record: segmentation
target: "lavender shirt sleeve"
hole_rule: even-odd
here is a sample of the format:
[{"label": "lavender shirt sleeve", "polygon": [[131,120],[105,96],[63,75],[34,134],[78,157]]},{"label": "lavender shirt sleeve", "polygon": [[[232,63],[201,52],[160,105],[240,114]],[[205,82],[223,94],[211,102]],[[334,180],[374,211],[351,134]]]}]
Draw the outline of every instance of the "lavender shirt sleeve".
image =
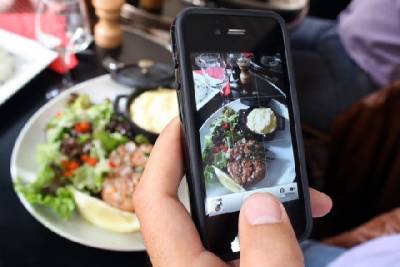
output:
[{"label": "lavender shirt sleeve", "polygon": [[397,80],[400,80],[400,0],[353,0],[347,9],[340,15],[339,22],[339,34],[346,50],[350,56],[357,64],[361,68],[370,75],[373,80],[380,86],[385,86]]},{"label": "lavender shirt sleeve", "polygon": [[389,236],[379,238],[365,243],[352,249],[338,257],[335,261],[330,264],[329,267],[385,267],[400,266],[400,235],[399,234],[395,235]]}]

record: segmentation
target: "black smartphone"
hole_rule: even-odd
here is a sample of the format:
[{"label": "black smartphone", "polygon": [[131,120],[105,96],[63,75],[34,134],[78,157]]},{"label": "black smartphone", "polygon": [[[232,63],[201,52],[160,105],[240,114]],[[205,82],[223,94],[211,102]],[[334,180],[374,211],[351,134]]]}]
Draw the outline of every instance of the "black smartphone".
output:
[{"label": "black smartphone", "polygon": [[308,186],[297,100],[292,73],[288,40],[283,20],[276,13],[261,11],[193,8],[185,10],[178,15],[171,30],[175,64],[180,113],[182,125],[186,166],[186,175],[189,185],[192,215],[205,247],[225,260],[229,260],[239,257],[240,247],[238,240],[238,217],[241,206],[245,199],[255,192],[268,192],[279,198],[286,208],[297,236],[299,240],[306,238],[311,230],[311,218]]}]

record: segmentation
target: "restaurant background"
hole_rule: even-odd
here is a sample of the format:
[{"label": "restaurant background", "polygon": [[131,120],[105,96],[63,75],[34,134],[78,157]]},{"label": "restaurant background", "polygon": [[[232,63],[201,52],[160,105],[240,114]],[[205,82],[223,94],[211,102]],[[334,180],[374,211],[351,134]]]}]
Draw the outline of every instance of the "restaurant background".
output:
[{"label": "restaurant background", "polygon": [[[168,29],[173,16],[182,8],[191,5],[187,2],[176,0],[165,0],[162,4],[162,8],[148,9],[150,15],[141,9],[134,9],[128,5],[123,5],[121,13],[122,35],[122,42],[119,47],[112,49],[101,48],[92,42],[88,48],[70,57],[66,66],[59,62],[37,71],[37,75],[33,75],[0,105],[0,212],[0,266],[88,266],[92,265],[103,266],[115,265],[122,266],[134,265],[139,266],[151,266],[146,252],[115,252],[87,247],[68,240],[50,231],[30,215],[20,202],[13,188],[10,170],[11,154],[16,140],[21,130],[34,113],[48,101],[44,95],[59,86],[65,75],[66,69],[71,69],[71,80],[76,84],[111,72],[115,79],[128,85],[133,81],[128,79],[135,70],[129,69],[116,75],[115,67],[136,63],[143,59],[149,59],[156,63],[163,63],[172,68],[172,56],[168,50],[169,40]],[[336,207],[328,217],[316,221],[313,237],[320,239],[335,236],[326,242],[345,247],[351,247],[385,231],[398,232],[400,223],[394,213],[380,217],[381,213],[389,212],[400,204],[396,189],[399,184],[399,151],[392,148],[398,147],[400,127],[396,116],[388,116],[388,110],[393,114],[399,114],[400,84],[394,84],[364,100],[360,101],[336,120],[331,132],[324,132],[307,125],[303,126],[310,181],[311,186],[326,192],[333,197]],[[35,3],[25,0],[17,0],[7,8],[8,1],[0,1],[0,28],[35,39],[33,25]],[[308,15],[333,19],[348,5],[349,1],[310,0]],[[289,21],[289,26],[302,16],[298,9],[292,12],[282,11],[282,15]],[[92,5],[87,0],[91,30],[97,21]],[[371,220],[369,224],[348,233],[345,232]],[[224,5],[225,1],[207,3],[212,6]],[[6,39],[0,39],[0,47],[10,41]],[[367,165],[375,167],[360,172]],[[137,0],[127,2],[140,6]],[[104,62],[108,58],[113,58],[112,62]],[[379,141],[375,140],[376,135],[381,137]]]}]

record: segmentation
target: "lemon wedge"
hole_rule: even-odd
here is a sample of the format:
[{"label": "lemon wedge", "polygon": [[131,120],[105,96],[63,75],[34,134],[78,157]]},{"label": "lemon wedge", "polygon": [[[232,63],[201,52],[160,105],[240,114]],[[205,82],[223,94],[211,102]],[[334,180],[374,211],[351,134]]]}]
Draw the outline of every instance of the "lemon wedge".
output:
[{"label": "lemon wedge", "polygon": [[75,202],[81,215],[89,222],[96,226],[110,231],[124,233],[138,231],[140,230],[140,225],[139,221],[137,217],[134,213],[123,211],[113,207],[104,202],[85,193],[81,192],[77,190],[72,190]]},{"label": "lemon wedge", "polygon": [[230,191],[234,193],[238,192],[245,191],[245,190],[242,186],[237,183],[226,173],[218,168],[214,166],[213,165],[214,171],[220,183],[226,188]]}]

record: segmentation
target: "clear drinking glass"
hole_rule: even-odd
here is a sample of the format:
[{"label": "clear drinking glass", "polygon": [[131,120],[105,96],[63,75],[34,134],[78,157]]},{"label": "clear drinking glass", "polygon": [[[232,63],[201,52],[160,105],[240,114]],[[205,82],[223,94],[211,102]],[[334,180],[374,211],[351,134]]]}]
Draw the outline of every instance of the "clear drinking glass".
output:
[{"label": "clear drinking glass", "polygon": [[200,68],[204,77],[205,77],[208,84],[206,85],[210,88],[217,89],[223,93],[222,91],[226,84],[229,78],[226,71],[226,64],[224,58],[220,54],[214,53],[204,53],[199,55],[196,59],[196,63]]},{"label": "clear drinking glass", "polygon": [[35,29],[36,37],[41,44],[57,52],[66,70],[67,70],[60,85],[46,93],[46,97],[49,99],[54,97],[64,90],[72,86],[73,82],[68,67],[70,64],[71,55],[84,50],[88,47],[92,40],[92,36],[90,31],[90,27],[85,4],[83,0],[41,0],[38,2],[35,23]]}]

